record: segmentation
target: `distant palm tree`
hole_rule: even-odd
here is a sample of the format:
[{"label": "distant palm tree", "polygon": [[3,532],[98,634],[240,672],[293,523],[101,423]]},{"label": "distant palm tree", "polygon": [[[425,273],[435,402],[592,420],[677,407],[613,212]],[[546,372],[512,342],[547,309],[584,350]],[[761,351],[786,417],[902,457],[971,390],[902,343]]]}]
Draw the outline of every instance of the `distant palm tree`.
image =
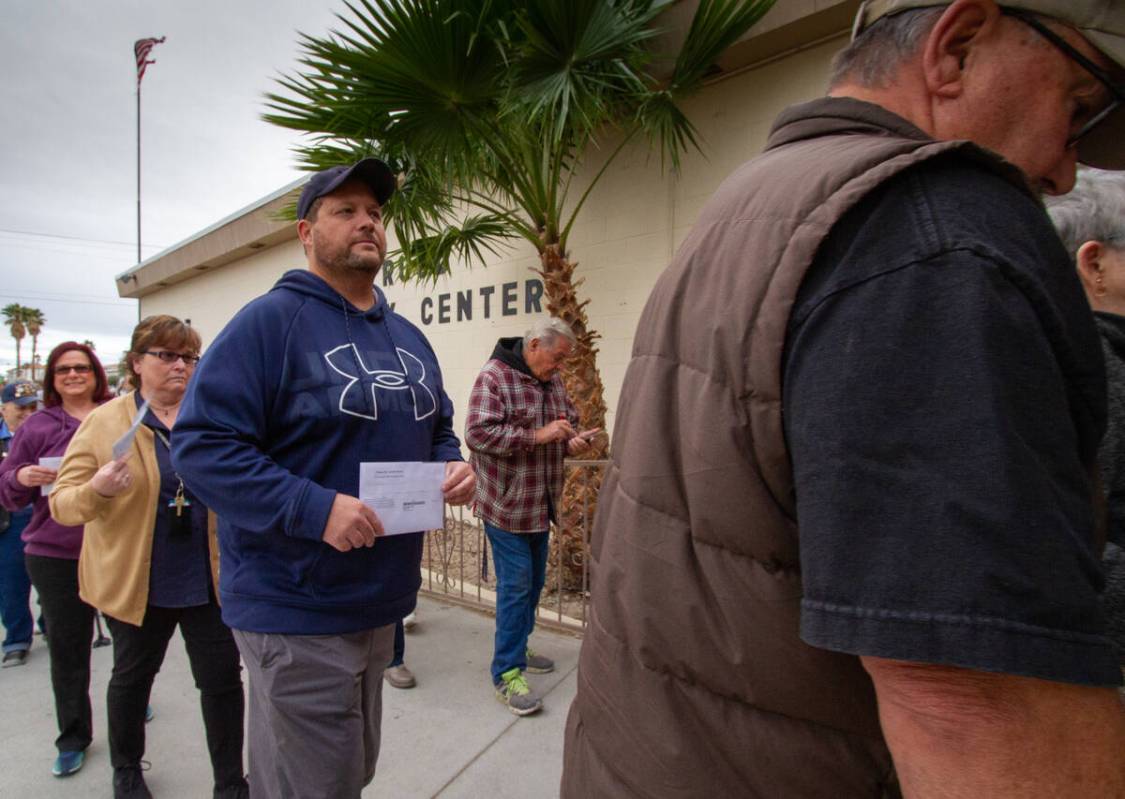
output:
[{"label": "distant palm tree", "polygon": [[27,334],[31,335],[32,341],[31,376],[33,382],[36,378],[36,369],[38,365],[37,352],[37,340],[46,322],[45,316],[39,308],[23,307],[24,315],[23,321],[25,325]]},{"label": "distant palm tree", "polygon": [[17,375],[21,367],[21,343],[26,334],[26,329],[24,319],[24,307],[16,303],[10,303],[2,309],[5,323],[8,325],[10,333],[16,342],[16,367]]},{"label": "distant palm tree", "polygon": [[95,343],[89,339],[85,339],[82,343],[87,346],[92,350],[96,350]]}]

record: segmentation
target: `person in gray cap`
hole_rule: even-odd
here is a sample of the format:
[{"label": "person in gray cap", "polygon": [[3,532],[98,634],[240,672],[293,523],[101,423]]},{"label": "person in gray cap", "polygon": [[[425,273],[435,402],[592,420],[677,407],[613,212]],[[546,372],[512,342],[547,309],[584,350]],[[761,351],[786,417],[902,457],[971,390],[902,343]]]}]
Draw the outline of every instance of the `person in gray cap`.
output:
[{"label": "person in gray cap", "polygon": [[379,750],[383,672],[390,662],[395,622],[413,611],[420,582],[422,532],[385,536],[381,517],[358,497],[362,462],[444,462],[440,490],[447,502],[461,505],[472,497],[475,476],[462,457],[437,358],[422,332],[394,311],[374,282],[387,250],[382,210],[395,188],[394,175],[381,160],[367,159],[314,174],[299,195],[297,229],[309,269],[286,272],[271,291],[243,308],[208,347],[183,400],[172,445],[173,466],[189,489],[218,514],[221,568],[219,590],[224,621],[232,628],[249,677],[248,743],[250,796],[254,799],[357,799],[374,774]]},{"label": "person in gray cap", "polygon": [[1114,687],[1122,681],[1098,602],[1102,545],[1095,457],[1106,420],[1105,381],[1096,328],[1069,260],[1044,211],[1039,195],[1066,193],[1074,183],[1076,160],[1109,169],[1125,167],[1125,4],[1117,0],[875,0],[860,5],[853,40],[835,59],[827,97],[787,109],[776,119],[763,154],[736,170],[716,192],[653,292],[638,324],[595,524],[590,613],[564,745],[562,799],[613,797],[1125,797],[1125,717]]}]

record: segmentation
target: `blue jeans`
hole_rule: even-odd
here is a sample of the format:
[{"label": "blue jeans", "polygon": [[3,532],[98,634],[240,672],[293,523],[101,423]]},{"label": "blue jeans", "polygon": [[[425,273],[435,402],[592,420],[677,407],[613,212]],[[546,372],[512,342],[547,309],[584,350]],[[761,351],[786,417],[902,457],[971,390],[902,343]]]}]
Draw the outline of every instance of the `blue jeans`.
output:
[{"label": "blue jeans", "polygon": [[534,626],[537,605],[545,580],[549,532],[513,534],[486,523],[485,530],[492,548],[494,568],[497,580],[497,602],[494,656],[491,665],[491,676],[494,684],[499,684],[502,674],[514,668],[525,669],[527,643]]},{"label": "blue jeans", "polygon": [[3,653],[30,649],[33,632],[33,620],[30,608],[30,594],[31,582],[26,569],[21,534],[31,518],[31,508],[11,513],[10,527],[0,535],[0,618],[6,631],[2,646]]}]

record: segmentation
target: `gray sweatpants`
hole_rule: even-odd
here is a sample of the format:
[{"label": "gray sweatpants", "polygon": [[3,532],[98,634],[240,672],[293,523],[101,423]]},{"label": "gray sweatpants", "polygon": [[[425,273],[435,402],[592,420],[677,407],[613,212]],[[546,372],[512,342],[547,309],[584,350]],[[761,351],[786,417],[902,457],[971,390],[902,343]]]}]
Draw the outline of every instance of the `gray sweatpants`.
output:
[{"label": "gray sweatpants", "polygon": [[363,787],[372,781],[380,748],[382,674],[392,658],[394,624],[352,634],[307,636],[253,633],[234,629],[234,635],[248,674],[248,735],[250,799],[359,799]]}]

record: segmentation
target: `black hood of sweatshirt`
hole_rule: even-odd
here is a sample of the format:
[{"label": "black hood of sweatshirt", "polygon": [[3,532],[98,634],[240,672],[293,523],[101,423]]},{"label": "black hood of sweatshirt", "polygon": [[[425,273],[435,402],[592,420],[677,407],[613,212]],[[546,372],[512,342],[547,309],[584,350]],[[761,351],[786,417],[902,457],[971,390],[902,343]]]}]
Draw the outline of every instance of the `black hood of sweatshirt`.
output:
[{"label": "black hood of sweatshirt", "polygon": [[[535,379],[539,380],[530,369],[525,360],[522,353],[523,337],[506,337],[499,339],[492,353],[491,358],[502,362],[514,369]],[[551,381],[538,381],[542,383],[548,383]]]}]

